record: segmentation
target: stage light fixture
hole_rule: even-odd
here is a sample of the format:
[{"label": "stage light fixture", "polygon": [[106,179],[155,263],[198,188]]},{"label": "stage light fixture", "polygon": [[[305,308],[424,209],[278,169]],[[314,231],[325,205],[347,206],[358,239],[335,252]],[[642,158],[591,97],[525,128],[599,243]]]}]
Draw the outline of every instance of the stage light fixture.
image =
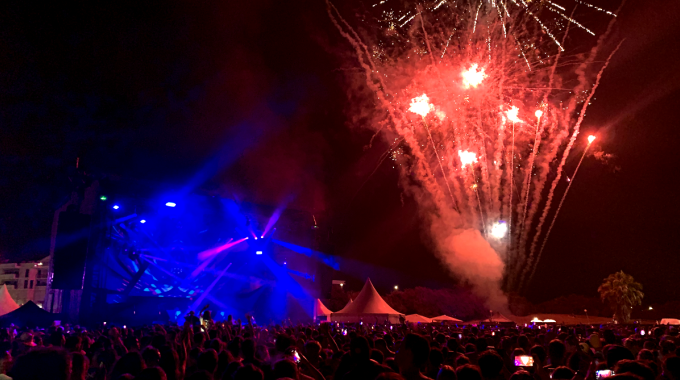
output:
[{"label": "stage light fixture", "polygon": [[259,250],[257,252],[256,250],[256,255],[262,255],[263,253],[263,251]]},{"label": "stage light fixture", "polygon": [[146,221],[145,219],[141,219],[143,220],[139,220],[141,221],[139,222],[143,224],[147,222]]},{"label": "stage light fixture", "polygon": [[166,202],[165,206],[166,205],[168,207],[174,207],[172,208],[176,207],[176,203],[172,202]]},{"label": "stage light fixture", "polygon": [[118,205],[113,205],[113,209],[116,210],[117,210],[121,207]]},{"label": "stage light fixture", "polygon": [[100,199],[101,201],[105,201],[107,200],[107,196],[103,195],[101,197],[100,195]]},{"label": "stage light fixture", "polygon": [[286,263],[284,260],[283,265],[287,265],[287,261]]}]

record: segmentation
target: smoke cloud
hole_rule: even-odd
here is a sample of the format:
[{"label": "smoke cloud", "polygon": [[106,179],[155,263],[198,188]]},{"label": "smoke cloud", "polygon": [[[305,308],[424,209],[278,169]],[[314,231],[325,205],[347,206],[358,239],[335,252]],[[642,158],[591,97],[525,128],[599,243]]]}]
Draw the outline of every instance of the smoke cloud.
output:
[{"label": "smoke cloud", "polygon": [[454,275],[458,276],[472,286],[472,291],[478,296],[486,300],[486,305],[495,311],[507,312],[507,298],[500,288],[505,266],[500,256],[478,230],[470,228],[460,228],[456,221],[460,218],[451,210],[443,209],[442,213],[429,213],[427,217],[430,225],[429,231],[435,246],[436,253],[442,262]]}]

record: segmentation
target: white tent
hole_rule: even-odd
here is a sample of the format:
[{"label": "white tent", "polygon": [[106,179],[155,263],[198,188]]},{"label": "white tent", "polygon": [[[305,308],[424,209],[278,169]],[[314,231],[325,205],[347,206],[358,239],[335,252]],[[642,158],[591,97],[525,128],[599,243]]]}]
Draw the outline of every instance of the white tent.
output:
[{"label": "white tent", "polygon": [[403,314],[396,311],[387,304],[378,293],[368,278],[366,283],[356,298],[341,310],[331,314],[331,321],[335,322],[356,323],[363,321],[369,323],[383,323],[388,320],[391,323],[399,323],[399,317]]},{"label": "white tent", "polygon": [[19,308],[19,306],[13,299],[9,293],[7,289],[6,284],[3,284],[0,290],[0,315],[4,315],[9,313]]},{"label": "white tent", "polygon": [[314,319],[317,320],[318,318],[322,318],[328,321],[332,312],[322,303],[320,299],[316,299],[314,306]]},{"label": "white tent", "polygon": [[431,323],[433,320],[430,318],[428,318],[418,314],[414,314],[410,315],[406,315],[405,320],[407,323]]},{"label": "white tent", "polygon": [[661,325],[680,325],[680,319],[667,318],[663,318],[660,322]]},{"label": "white tent", "polygon": [[433,322],[440,323],[440,322],[451,323],[459,323],[463,322],[462,320],[458,319],[445,315],[442,315],[432,318]]}]

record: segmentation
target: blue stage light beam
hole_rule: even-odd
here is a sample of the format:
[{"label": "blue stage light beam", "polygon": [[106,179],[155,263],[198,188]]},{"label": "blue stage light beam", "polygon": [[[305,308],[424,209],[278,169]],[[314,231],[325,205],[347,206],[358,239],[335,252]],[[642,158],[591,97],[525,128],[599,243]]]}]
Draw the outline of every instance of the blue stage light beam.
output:
[{"label": "blue stage light beam", "polygon": [[200,170],[193,175],[179,191],[177,195],[179,199],[189,194],[225,168],[230,166],[234,162],[248,149],[255,145],[262,136],[272,137],[274,131],[270,122],[262,119],[262,115],[253,116],[253,122],[244,122],[238,125],[229,128],[229,135],[225,137],[223,145],[220,148],[204,165]]},{"label": "blue stage light beam", "polygon": [[339,263],[331,256],[324,253],[313,250],[312,249],[285,242],[275,239],[271,239],[271,241],[283,247],[298,253],[305,255],[305,256],[315,258],[322,261],[323,263],[336,270],[339,270]]},{"label": "blue stage light beam", "polygon": [[274,226],[280,217],[282,213],[285,209],[287,202],[286,203],[277,207],[273,213],[270,217],[264,230],[261,235],[262,238],[268,234],[268,233]]},{"label": "blue stage light beam", "polygon": [[299,299],[311,298],[307,291],[296,281],[291,277],[288,269],[277,264],[273,259],[268,256],[263,256],[262,260],[270,271],[273,273],[277,281],[277,290],[283,290],[286,292],[291,294],[294,298]]},{"label": "blue stage light beam", "polygon": [[204,292],[201,294],[195,302],[191,304],[189,308],[185,313],[186,315],[191,310],[196,310],[197,308],[209,294],[215,286],[224,275],[229,268],[231,267],[232,263],[229,263],[221,272],[219,276],[217,276]]}]

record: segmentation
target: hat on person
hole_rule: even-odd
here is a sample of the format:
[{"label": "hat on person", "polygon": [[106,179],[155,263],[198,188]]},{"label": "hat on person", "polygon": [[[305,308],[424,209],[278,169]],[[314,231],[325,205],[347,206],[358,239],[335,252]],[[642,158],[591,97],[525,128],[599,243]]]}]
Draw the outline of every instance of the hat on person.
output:
[{"label": "hat on person", "polygon": [[28,332],[25,332],[20,335],[18,340],[25,345],[33,347],[37,345],[36,344],[33,340],[33,334],[32,334]]},{"label": "hat on person", "polygon": [[586,353],[590,353],[590,345],[589,347],[588,343],[583,342],[579,344],[579,346],[582,352]]}]

